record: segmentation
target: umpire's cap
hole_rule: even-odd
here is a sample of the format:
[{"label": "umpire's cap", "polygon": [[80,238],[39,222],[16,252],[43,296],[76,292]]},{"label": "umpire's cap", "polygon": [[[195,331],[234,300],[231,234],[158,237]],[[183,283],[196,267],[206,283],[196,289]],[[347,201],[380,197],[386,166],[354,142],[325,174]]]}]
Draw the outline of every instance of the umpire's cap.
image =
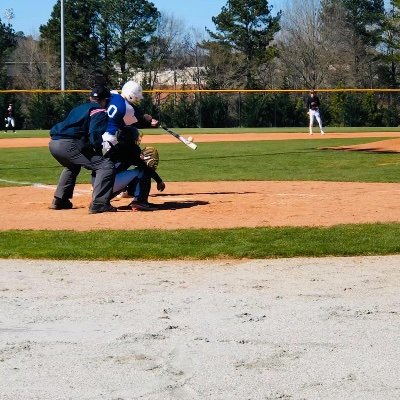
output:
[{"label": "umpire's cap", "polygon": [[98,85],[93,88],[91,92],[90,97],[98,100],[109,99],[110,97],[110,91],[107,87],[100,85]]}]

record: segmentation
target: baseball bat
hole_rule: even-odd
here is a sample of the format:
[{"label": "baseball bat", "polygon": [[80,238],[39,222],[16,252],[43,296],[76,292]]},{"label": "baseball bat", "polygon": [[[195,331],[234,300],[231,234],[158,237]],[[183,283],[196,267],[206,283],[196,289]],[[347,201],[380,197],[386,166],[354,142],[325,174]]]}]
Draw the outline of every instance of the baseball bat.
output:
[{"label": "baseball bat", "polygon": [[196,150],[198,146],[194,143],[190,141],[178,133],[166,127],[162,126],[162,130],[163,129],[173,136],[179,140],[191,149]]}]

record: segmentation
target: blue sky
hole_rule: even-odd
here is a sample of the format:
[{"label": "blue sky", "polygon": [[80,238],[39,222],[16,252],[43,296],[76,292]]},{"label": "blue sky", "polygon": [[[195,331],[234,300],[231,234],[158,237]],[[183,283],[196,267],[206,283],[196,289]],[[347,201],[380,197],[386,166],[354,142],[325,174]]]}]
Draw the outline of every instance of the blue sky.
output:
[{"label": "blue sky", "polygon": [[[205,26],[211,29],[215,27],[210,17],[217,15],[223,6],[227,4],[227,0],[152,0],[158,9],[184,21],[188,29],[191,26],[202,30]],[[46,23],[50,17],[53,8],[57,0],[0,0],[0,17],[3,22],[8,22],[5,18],[5,10],[12,8],[16,17],[10,21],[15,31],[22,31],[27,35],[37,35],[39,32],[39,26]],[[284,0],[272,0],[268,3],[272,5],[275,12],[281,8]]]}]

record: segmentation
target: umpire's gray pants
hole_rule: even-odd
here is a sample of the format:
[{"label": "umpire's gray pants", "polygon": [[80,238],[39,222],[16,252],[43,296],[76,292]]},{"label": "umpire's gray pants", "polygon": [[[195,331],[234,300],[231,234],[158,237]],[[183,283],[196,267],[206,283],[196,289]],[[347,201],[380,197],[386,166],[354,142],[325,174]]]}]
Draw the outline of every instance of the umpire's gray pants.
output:
[{"label": "umpire's gray pants", "polygon": [[49,144],[49,149],[54,158],[63,166],[65,167],[60,176],[58,184],[54,196],[61,199],[72,199],[77,177],[82,167],[95,172],[95,178],[93,184],[93,195],[91,207],[96,208],[100,208],[109,204],[112,196],[115,173],[113,162],[111,160],[95,154],[91,148],[89,148],[85,142],[77,139],[61,139],[57,140],[51,140]]}]

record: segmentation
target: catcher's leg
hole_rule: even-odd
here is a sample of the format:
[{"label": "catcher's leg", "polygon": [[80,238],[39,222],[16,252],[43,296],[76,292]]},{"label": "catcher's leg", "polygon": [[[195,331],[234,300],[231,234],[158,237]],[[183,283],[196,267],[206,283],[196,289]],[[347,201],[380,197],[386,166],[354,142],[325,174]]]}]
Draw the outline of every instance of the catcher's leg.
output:
[{"label": "catcher's leg", "polygon": [[113,197],[114,197],[131,186],[132,182],[137,181],[137,179],[141,179],[143,175],[143,170],[140,170],[136,168],[135,169],[127,170],[117,173],[115,178],[113,190]]},{"label": "catcher's leg", "polygon": [[154,204],[148,203],[148,198],[150,193],[151,185],[151,177],[149,173],[145,170],[142,177],[139,180],[135,188],[134,196],[134,200],[130,204],[132,210],[141,211],[153,211],[158,210],[158,206]]},{"label": "catcher's leg", "polygon": [[147,203],[151,188],[151,177],[147,169],[142,171],[144,172],[143,173],[138,185],[137,186],[135,194],[136,199],[140,202],[142,202]]}]

